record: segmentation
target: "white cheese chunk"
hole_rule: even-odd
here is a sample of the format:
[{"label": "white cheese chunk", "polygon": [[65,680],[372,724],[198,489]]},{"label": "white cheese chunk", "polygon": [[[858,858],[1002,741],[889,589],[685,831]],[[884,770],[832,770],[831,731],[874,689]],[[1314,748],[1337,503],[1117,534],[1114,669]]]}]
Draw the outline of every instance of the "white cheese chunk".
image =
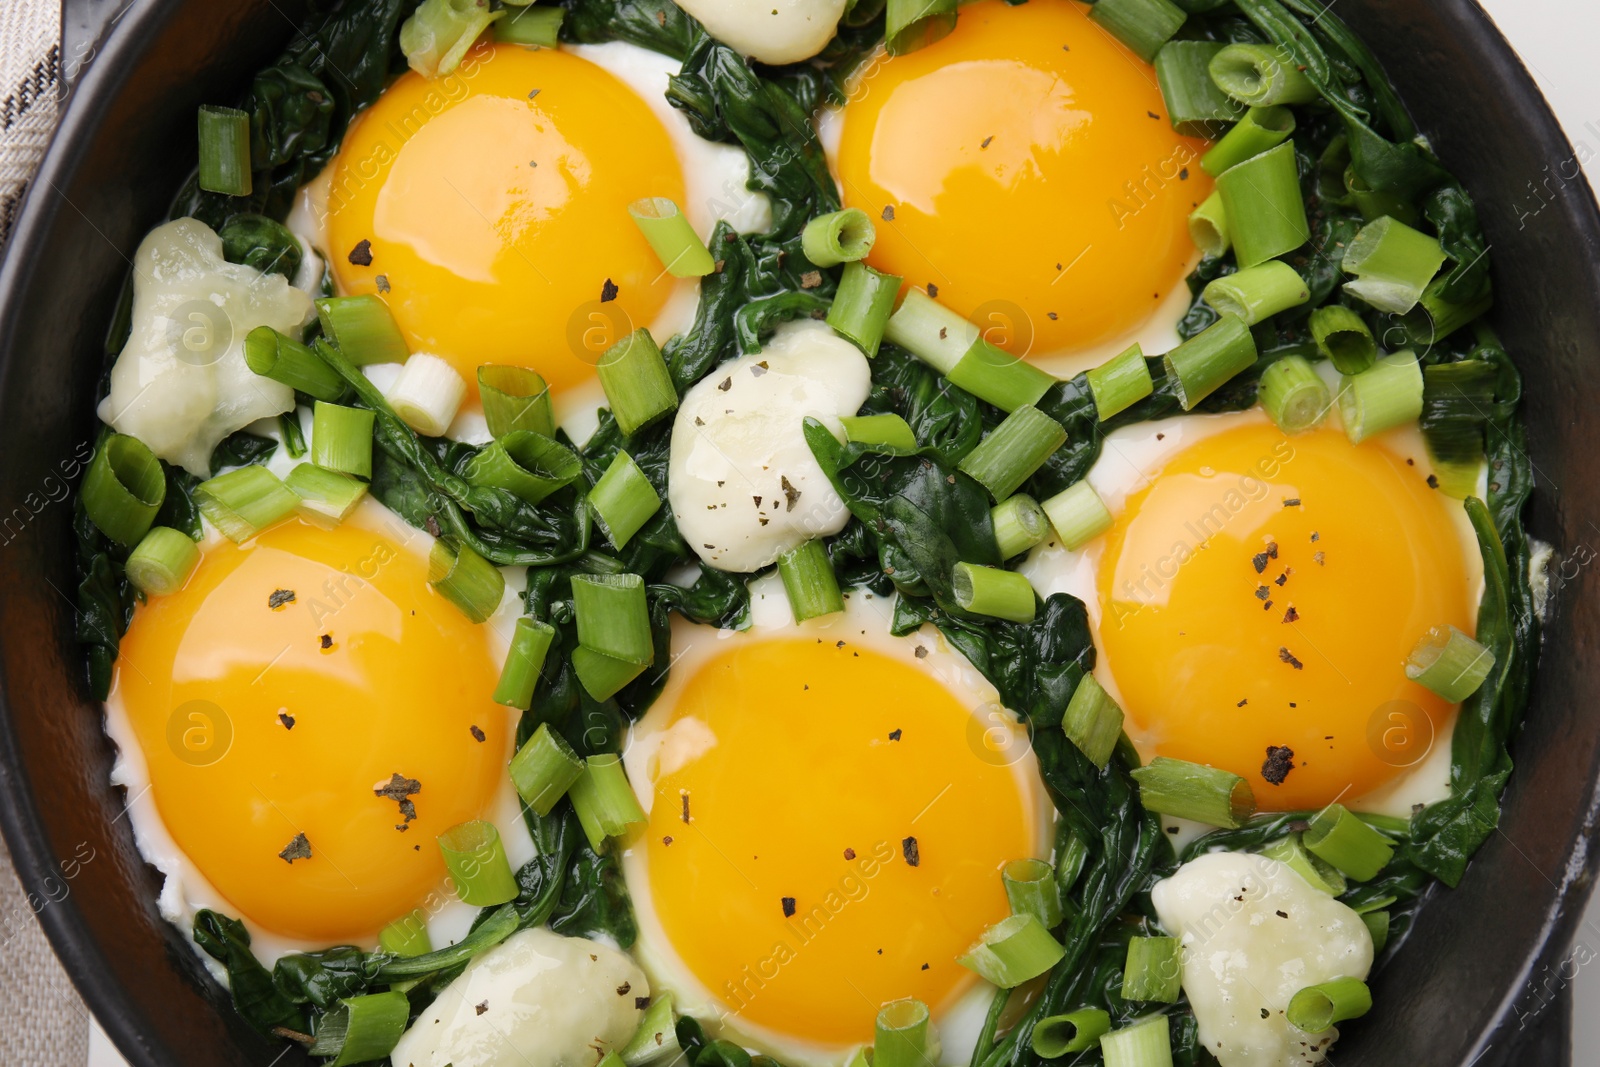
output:
[{"label": "white cheese chunk", "polygon": [[709,565],[730,572],[754,572],[774,562],[783,553],[811,539],[839,532],[850,518],[846,506],[827,479],[803,437],[804,419],[815,416],[842,438],[839,417],[854,414],[867,397],[871,375],[863,353],[820,322],[805,320],[784,325],[762,351],[725,363],[688,391],[676,416],[671,441],[668,499],[683,540]]},{"label": "white cheese chunk", "polygon": [[1300,989],[1339,977],[1366,979],[1374,957],[1369,930],[1355,911],[1314,888],[1285,864],[1256,854],[1216,852],[1193,859],[1152,889],[1152,900],[1163,928],[1180,940],[1182,948],[1182,984],[1197,1019],[1199,1040],[1223,1067],[1296,1067],[1323,1063],[1338,1034],[1337,1028],[1310,1035],[1290,1025],[1285,1014],[1289,1002]]},{"label": "white cheese chunk", "polygon": [[135,255],[131,336],[112,369],[110,390],[99,410],[100,417],[119,432],[139,438],[159,457],[202,477],[209,476],[210,453],[223,438],[259,419],[292,410],[294,399],[291,387],[251,372],[244,360],[244,338],[253,329],[266,324],[298,340],[313,311],[311,298],[278,274],[267,274],[223,259],[221,238],[202,222],[187,217],[164,224],[146,236]]},{"label": "white cheese chunk", "polygon": [[610,1049],[624,1046],[637,1029],[643,1012],[636,1005],[650,996],[647,978],[631,958],[621,951],[587,939],[564,937],[542,928],[520,931],[475,959],[420,1016],[391,1053],[391,1063],[405,1067],[593,1067]]},{"label": "white cheese chunk", "polygon": [[837,24],[846,7],[845,0],[677,0],[680,7],[703,24],[712,36],[745,55],[764,63],[783,64],[805,60],[819,53],[835,35]]}]

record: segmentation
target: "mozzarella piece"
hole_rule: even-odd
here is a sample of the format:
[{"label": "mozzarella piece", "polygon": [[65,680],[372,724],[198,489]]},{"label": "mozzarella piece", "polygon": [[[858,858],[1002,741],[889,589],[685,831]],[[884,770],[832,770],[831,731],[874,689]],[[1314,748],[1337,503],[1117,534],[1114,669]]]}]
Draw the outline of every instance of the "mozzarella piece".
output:
[{"label": "mozzarella piece", "polygon": [[701,22],[712,36],[745,55],[764,63],[779,64],[798,62],[818,54],[835,35],[837,24],[846,7],[845,0],[678,0],[679,7]]},{"label": "mozzarella piece", "polygon": [[223,438],[259,419],[292,410],[295,401],[291,387],[251,372],[244,360],[244,340],[250,330],[266,324],[296,339],[313,312],[312,299],[281,276],[225,261],[220,237],[200,221],[185,217],[160,226],[146,236],[135,255],[132,334],[112,369],[110,389],[98,412],[118,432],[139,438],[159,457],[202,477],[208,477],[211,452]]},{"label": "mozzarella piece", "polygon": [[623,1047],[637,1030],[642,1013],[635,998],[649,998],[648,980],[632,959],[619,950],[587,939],[564,937],[543,928],[520,931],[472,961],[459,977],[452,981],[401,1038],[391,1055],[392,1063],[404,1067],[592,1067],[609,1049]]},{"label": "mozzarella piece", "polygon": [[676,416],[671,440],[668,499],[682,537],[707,564],[726,571],[753,572],[773,563],[783,553],[811,539],[836,533],[848,522],[849,512],[803,439],[805,417],[817,417],[842,439],[840,416],[855,414],[868,395],[871,374],[862,352],[821,323],[805,320],[784,325],[764,349],[724,364],[688,391]]},{"label": "mozzarella piece", "polygon": [[1191,860],[1153,888],[1151,897],[1162,926],[1182,944],[1182,985],[1196,1016],[1200,1041],[1223,1067],[1295,1067],[1322,1063],[1338,1035],[1337,1028],[1310,1035],[1292,1026],[1284,1015],[1289,1002],[1300,989],[1339,977],[1367,978],[1374,957],[1370,934],[1357,912],[1314,888],[1285,864],[1256,854],[1216,852]]}]

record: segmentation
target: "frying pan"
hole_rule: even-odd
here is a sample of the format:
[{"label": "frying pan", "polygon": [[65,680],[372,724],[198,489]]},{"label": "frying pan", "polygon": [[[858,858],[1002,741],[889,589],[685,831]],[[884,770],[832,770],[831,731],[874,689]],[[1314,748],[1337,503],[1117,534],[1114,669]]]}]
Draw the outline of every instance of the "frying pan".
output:
[{"label": "frying pan", "polygon": [[[74,642],[74,573],[70,494],[95,431],[93,401],[109,321],[133,252],[195,161],[195,107],[231,100],[283,46],[306,11],[304,0],[137,0],[117,20],[71,93],[59,131],[22,211],[0,277],[0,826],[48,936],[87,1003],[133,1066],[303,1063],[302,1054],[250,1032],[155,903],[160,880],[139,858],[123,812],[127,797],[107,785],[113,757]],[[1474,194],[1493,253],[1497,327],[1526,375],[1528,443],[1538,478],[1528,528],[1559,549],[1539,671],[1500,825],[1456,891],[1434,889],[1403,951],[1374,980],[1375,1008],[1335,1049],[1335,1063],[1382,1067],[1535,1062],[1532,1053],[1511,1051],[1536,1019],[1562,1021],[1561,992],[1577,968],[1600,955],[1600,933],[1577,927],[1600,856],[1592,850],[1600,766],[1600,354],[1600,216],[1571,148],[1524,68],[1472,0],[1341,0],[1336,10],[1374,49],[1441,157]],[[79,0],[69,21],[68,69],[84,58],[72,39],[115,10],[110,0]]]}]

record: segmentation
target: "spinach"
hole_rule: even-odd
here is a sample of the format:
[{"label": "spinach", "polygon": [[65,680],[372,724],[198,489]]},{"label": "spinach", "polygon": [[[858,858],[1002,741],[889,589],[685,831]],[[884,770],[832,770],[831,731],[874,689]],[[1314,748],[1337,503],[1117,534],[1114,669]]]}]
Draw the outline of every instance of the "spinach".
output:
[{"label": "spinach", "polygon": [[193,926],[194,940],[201,949],[224,966],[228,974],[230,991],[236,1010],[252,1026],[265,1034],[280,1026],[303,1032],[307,1030],[304,1013],[279,990],[271,975],[250,950],[251,937],[242,922],[202,908],[196,915]]},{"label": "spinach", "polygon": [[297,239],[283,224],[263,215],[241,214],[231,217],[217,232],[223,243],[223,253],[226,261],[249,266],[265,274],[277,273],[293,282],[302,261],[302,249]]}]

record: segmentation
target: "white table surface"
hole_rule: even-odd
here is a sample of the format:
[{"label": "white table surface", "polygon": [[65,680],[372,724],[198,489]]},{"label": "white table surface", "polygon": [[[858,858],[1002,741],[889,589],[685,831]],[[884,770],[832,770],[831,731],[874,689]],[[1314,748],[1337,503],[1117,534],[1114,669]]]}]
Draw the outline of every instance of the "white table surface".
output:
[{"label": "white table surface", "polygon": [[[1525,61],[1566,131],[1592,185],[1600,188],[1600,64],[1596,61],[1595,46],[1600,43],[1600,5],[1586,0],[1479,0]],[[1600,1046],[1600,969],[1585,966],[1589,961],[1600,960],[1600,900],[1599,896],[1586,913],[1566,969],[1574,992],[1574,1050],[1592,1050]],[[127,1067],[125,1062],[96,1024],[92,1027],[87,1067]],[[1584,1061],[1581,1051],[1574,1063]]]}]

